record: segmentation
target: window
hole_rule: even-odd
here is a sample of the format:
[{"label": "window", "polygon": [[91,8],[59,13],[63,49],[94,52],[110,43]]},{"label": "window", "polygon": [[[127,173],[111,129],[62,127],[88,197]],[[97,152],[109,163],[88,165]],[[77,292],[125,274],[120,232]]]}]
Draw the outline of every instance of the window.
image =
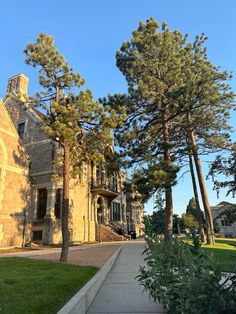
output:
[{"label": "window", "polygon": [[36,241],[41,241],[42,239],[42,230],[36,230],[38,231],[33,231],[33,240]]},{"label": "window", "polygon": [[62,207],[62,191],[64,190],[60,189],[57,189],[56,192],[55,207],[55,212],[54,210],[55,216],[57,219],[61,219]]},{"label": "window", "polygon": [[226,233],[225,236],[227,238],[233,238],[233,234],[231,233]]},{"label": "window", "polygon": [[37,215],[37,219],[43,219],[46,214],[47,200],[47,189],[45,188],[41,189],[38,189],[38,198]]},{"label": "window", "polygon": [[225,218],[221,219],[221,225],[224,226],[229,226],[230,225],[227,219],[228,218]]},{"label": "window", "polygon": [[21,139],[24,139],[25,127],[25,122],[21,123],[19,123],[18,126],[18,133]]},{"label": "window", "polygon": [[120,203],[113,202],[112,205],[112,220],[115,221],[120,221],[121,219],[121,210]]}]

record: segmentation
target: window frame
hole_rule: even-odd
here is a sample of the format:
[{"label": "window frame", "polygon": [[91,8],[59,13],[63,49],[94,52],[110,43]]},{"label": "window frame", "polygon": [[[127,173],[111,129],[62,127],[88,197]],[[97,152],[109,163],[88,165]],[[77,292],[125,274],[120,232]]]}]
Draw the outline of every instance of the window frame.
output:
[{"label": "window frame", "polygon": [[62,209],[63,193],[63,189],[61,188],[57,188],[55,192],[55,197],[54,214],[56,219],[61,219],[62,217]]},{"label": "window frame", "polygon": [[[26,121],[20,121],[22,122],[18,122],[17,129],[18,134],[21,140],[23,140],[25,137],[26,123]],[[22,126],[23,124],[23,131],[21,130],[20,132],[20,126]]]},{"label": "window frame", "polygon": [[[37,191],[37,204],[36,219],[40,220],[44,219],[45,215],[46,215],[47,207],[47,202],[48,192],[46,188],[38,188]],[[43,190],[46,196],[45,199],[43,203],[41,202],[40,204],[40,194]],[[43,204],[45,208],[43,210],[38,207]]]}]

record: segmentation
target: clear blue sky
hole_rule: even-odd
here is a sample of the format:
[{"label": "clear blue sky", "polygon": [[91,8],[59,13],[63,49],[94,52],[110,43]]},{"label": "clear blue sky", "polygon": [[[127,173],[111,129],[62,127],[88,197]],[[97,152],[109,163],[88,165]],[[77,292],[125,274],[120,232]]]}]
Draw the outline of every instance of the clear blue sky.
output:
[{"label": "clear blue sky", "polygon": [[[96,98],[112,93],[126,91],[126,83],[115,64],[115,52],[121,45],[122,41],[127,40],[131,37],[132,30],[136,29],[140,20],[145,20],[151,16],[155,17],[159,22],[166,21],[171,29],[177,29],[184,33],[188,32],[191,40],[195,35],[205,32],[209,39],[207,43],[209,58],[215,65],[219,65],[224,69],[236,72],[236,19],[236,0],[200,0],[196,1],[184,0],[121,0],[117,1],[107,0],[27,0],[0,0],[0,38],[1,42],[0,59],[0,97],[4,97],[8,77],[22,72],[30,78],[29,92],[33,94],[38,88],[37,79],[37,71],[25,65],[22,51],[27,43],[34,42],[39,32],[51,33],[55,38],[57,47],[65,56],[69,62],[86,80],[86,87],[91,88]],[[174,208],[176,213],[181,213],[186,207],[188,200],[193,196],[189,176],[185,176],[174,190]],[[221,197],[218,201],[215,194],[212,190],[211,182],[207,182],[211,205],[223,200],[233,201],[224,197],[224,193],[221,193]],[[236,127],[236,114],[232,113],[231,123]],[[152,200],[145,206],[149,213],[152,209]],[[235,92],[236,77],[231,82]],[[207,167],[204,162],[204,171],[207,172]],[[207,160],[213,159],[210,156]]]}]

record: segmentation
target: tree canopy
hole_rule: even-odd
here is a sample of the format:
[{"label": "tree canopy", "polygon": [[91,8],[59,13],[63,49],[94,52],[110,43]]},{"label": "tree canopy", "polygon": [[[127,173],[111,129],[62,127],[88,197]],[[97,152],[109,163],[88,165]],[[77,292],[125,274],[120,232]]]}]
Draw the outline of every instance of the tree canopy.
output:
[{"label": "tree canopy", "polygon": [[[228,155],[222,156],[223,155],[218,155],[213,163],[211,164],[209,172],[208,177],[211,176],[213,180],[214,186],[215,191],[216,189],[218,196],[221,188],[226,188],[227,190],[226,196],[227,194],[227,196],[231,194],[234,198],[236,194],[236,143],[234,143],[231,148],[231,150]],[[219,179],[218,175],[223,175],[223,179]]]}]

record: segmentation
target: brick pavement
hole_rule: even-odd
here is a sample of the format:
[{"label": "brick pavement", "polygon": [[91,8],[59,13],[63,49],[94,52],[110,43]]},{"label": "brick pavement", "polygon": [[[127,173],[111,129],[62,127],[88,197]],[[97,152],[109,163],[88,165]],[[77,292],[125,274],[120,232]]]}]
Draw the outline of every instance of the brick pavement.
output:
[{"label": "brick pavement", "polygon": [[[70,251],[69,252],[68,262],[72,264],[83,265],[91,265],[99,267],[99,268],[102,267],[109,258],[120,246],[119,244],[103,244],[99,245],[99,244],[95,246],[94,245],[90,246],[88,245],[79,247]],[[39,259],[59,261],[60,254],[60,250],[58,252],[40,255],[33,255],[29,256],[30,258]]]}]

